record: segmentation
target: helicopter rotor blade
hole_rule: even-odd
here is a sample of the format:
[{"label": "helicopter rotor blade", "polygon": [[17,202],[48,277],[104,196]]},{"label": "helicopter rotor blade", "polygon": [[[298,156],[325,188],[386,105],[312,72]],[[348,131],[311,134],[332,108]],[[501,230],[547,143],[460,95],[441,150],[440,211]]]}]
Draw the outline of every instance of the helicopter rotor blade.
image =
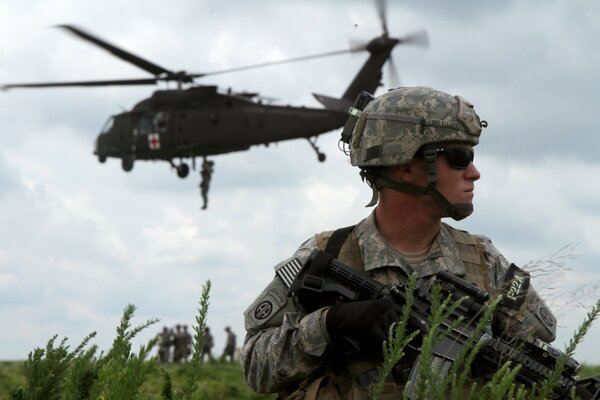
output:
[{"label": "helicopter rotor blade", "polygon": [[0,86],[0,90],[7,90],[17,88],[34,88],[57,87],[75,87],[104,86],[127,85],[148,85],[157,83],[159,79],[151,78],[145,78],[143,79],[132,79],[112,80],[90,81],[53,82],[39,83],[26,83],[8,84]]},{"label": "helicopter rotor blade", "polygon": [[342,54],[358,52],[366,50],[366,45],[360,44],[362,45],[356,45],[346,49],[339,50],[311,55],[292,58],[281,60],[267,62],[244,66],[221,70],[207,72],[203,73],[189,74],[190,77],[195,78],[213,75],[222,74],[240,71],[265,67],[282,64],[308,60],[312,59],[321,58]]},{"label": "helicopter rotor blade", "polygon": [[166,75],[170,76],[176,74],[171,71],[151,62],[141,58],[129,52],[111,44],[106,41],[79,28],[73,25],[64,24],[62,25],[56,25],[56,27],[64,29],[78,37],[95,45],[107,51],[113,55],[140,68],[155,75]]},{"label": "helicopter rotor blade", "polygon": [[424,47],[429,47],[429,41],[428,34],[426,30],[420,30],[408,34],[398,40],[402,43],[407,44]]},{"label": "helicopter rotor blade", "polygon": [[398,70],[394,61],[393,62],[393,57],[390,57],[388,61],[388,67],[389,79],[388,77],[389,86],[393,88],[401,86],[401,80],[399,76]]},{"label": "helicopter rotor blade", "polygon": [[385,0],[376,0],[376,4],[378,15],[382,28],[383,36],[388,36],[389,34],[387,22],[387,1]]}]

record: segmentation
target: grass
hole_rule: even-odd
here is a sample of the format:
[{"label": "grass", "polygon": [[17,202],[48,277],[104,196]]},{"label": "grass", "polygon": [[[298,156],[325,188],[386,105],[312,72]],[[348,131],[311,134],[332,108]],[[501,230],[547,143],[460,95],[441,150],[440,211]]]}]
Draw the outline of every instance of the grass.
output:
[{"label": "grass", "polygon": [[[275,399],[277,395],[260,395],[251,390],[244,382],[241,367],[238,363],[213,362],[202,365],[199,370],[199,379],[202,383],[195,396],[202,394],[200,398],[210,400],[227,400],[231,399],[250,400],[268,400]],[[147,400],[162,400],[161,393],[163,387],[164,379],[161,367],[169,374],[173,382],[173,387],[183,387],[186,377],[188,365],[184,364],[159,364],[149,372],[144,383],[142,384],[141,391]],[[0,365],[0,400],[9,399],[10,390],[25,384],[24,367],[24,361],[2,361]]]},{"label": "grass", "polygon": [[[203,384],[201,389],[203,394],[201,398],[209,400],[238,400],[274,400],[277,395],[261,395],[254,392],[244,383],[240,365],[236,363],[227,363],[215,362],[202,365],[200,369],[200,379]],[[182,364],[160,364],[149,373],[145,382],[142,386],[142,390],[148,400],[162,400],[161,393],[164,381],[161,369],[162,368],[170,375],[175,387],[181,387],[184,383],[186,372],[186,366]],[[9,392],[17,386],[25,384],[24,369],[24,361],[1,361],[0,366],[0,400],[9,399]],[[583,378],[600,375],[600,365],[593,366],[589,365],[583,365],[580,375]]]}]

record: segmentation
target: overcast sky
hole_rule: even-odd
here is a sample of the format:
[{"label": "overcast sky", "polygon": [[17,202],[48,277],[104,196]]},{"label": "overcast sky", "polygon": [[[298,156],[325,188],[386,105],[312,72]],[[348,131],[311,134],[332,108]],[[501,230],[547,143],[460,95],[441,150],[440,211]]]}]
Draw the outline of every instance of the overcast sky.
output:
[{"label": "overcast sky", "polygon": [[[123,172],[117,159],[101,165],[92,154],[94,140],[106,119],[150,95],[158,87],[14,90],[0,93],[0,291],[0,359],[22,359],[57,333],[74,346],[90,331],[99,331],[95,343],[107,350],[126,304],[137,305],[136,324],[155,317],[162,321],[140,335],[140,345],[166,325],[193,324],[202,286],[209,278],[213,283],[208,323],[215,334],[217,355],[225,344],[224,326],[231,325],[241,345],[244,336],[242,312],[273,277],[272,267],[314,233],[356,223],[371,211],[363,206],[370,200],[370,191],[337,147],[339,130],[320,137],[318,142],[328,159],[320,164],[306,140],[297,140],[216,157],[208,211],[201,211],[198,170],[182,181],[166,162],[137,162],[132,173]],[[389,32],[396,37],[425,28],[431,41],[428,49],[398,46],[392,54],[403,86],[430,86],[467,98],[489,124],[476,151],[476,163],[483,177],[476,185],[475,215],[455,226],[489,236],[508,259],[521,266],[540,258],[565,264],[547,274],[537,274],[534,283],[560,319],[558,346],[561,350],[600,294],[600,212],[598,115],[600,76],[600,3],[590,0],[477,2],[441,1],[389,2]],[[346,48],[350,41],[366,41],[382,33],[373,1],[129,1],[77,2],[73,0],[16,1],[0,0],[0,84],[13,82],[151,77],[147,73],[51,26],[70,22],[168,69],[202,72]],[[310,93],[340,96],[368,55],[361,53],[202,79],[196,83],[257,92],[286,104],[320,107]],[[600,364],[600,323],[596,323],[575,355],[582,362]],[[385,68],[382,92],[395,84]]]}]

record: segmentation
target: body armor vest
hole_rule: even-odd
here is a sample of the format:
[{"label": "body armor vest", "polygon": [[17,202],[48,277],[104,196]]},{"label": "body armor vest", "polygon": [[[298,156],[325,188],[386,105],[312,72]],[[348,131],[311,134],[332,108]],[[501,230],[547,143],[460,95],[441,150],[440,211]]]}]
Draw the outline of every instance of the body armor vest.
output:
[{"label": "body armor vest", "polygon": [[[482,247],[479,241],[476,237],[465,231],[456,229],[446,224],[444,224],[451,234],[457,245],[461,260],[467,273],[464,279],[487,291],[491,294],[491,287],[489,277]],[[333,231],[328,231],[317,234],[316,239],[319,249],[327,252],[343,263],[358,271],[363,271],[362,257],[358,243],[358,239],[354,230],[354,226],[350,226]]]},{"label": "body armor vest", "polygon": [[[365,400],[369,399],[368,385],[357,385],[356,380],[347,376],[337,376],[330,368],[326,368],[321,377],[315,379],[310,378],[302,382],[299,388],[293,394],[279,397],[288,400],[294,399],[313,400],[339,400],[340,398],[354,400]],[[481,288],[490,291],[490,284],[482,246],[477,238],[465,231],[455,229],[444,224],[451,234],[457,245],[458,250],[466,272],[465,280],[469,281]],[[336,258],[341,262],[358,271],[364,272],[362,257],[356,234],[353,225],[333,231],[327,231],[315,235],[318,248],[325,251]],[[352,374],[362,375],[363,379],[369,375],[375,378],[378,363],[367,360],[363,360],[359,362],[351,362],[347,364],[347,370]],[[394,400],[400,398],[403,389],[403,385],[387,380],[380,400]]]}]

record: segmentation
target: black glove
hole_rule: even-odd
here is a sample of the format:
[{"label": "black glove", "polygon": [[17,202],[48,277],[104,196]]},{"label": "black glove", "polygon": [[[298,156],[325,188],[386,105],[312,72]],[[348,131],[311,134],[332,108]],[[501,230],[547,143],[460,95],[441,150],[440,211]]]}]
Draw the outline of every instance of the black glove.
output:
[{"label": "black glove", "polygon": [[388,299],[375,299],[373,300],[368,300],[345,303],[333,306],[327,311],[326,320],[326,324],[327,330],[333,342],[339,339],[337,338],[344,337],[351,340],[363,350],[370,350],[381,351],[381,347],[383,340],[387,340],[389,327],[392,323],[400,321],[402,313],[401,308],[395,305]]}]

